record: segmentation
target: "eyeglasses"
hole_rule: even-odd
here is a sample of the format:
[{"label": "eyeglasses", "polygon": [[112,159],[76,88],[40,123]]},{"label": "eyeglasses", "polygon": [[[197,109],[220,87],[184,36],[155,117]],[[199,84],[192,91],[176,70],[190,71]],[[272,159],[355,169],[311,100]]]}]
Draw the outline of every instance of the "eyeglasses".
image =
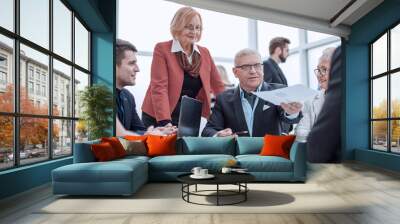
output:
[{"label": "eyeglasses", "polygon": [[235,66],[235,68],[239,68],[243,70],[244,71],[249,71],[254,67],[255,70],[260,71],[262,67],[262,64],[261,63],[257,63],[255,64],[246,64],[238,66]]},{"label": "eyeglasses", "polygon": [[317,77],[327,75],[328,73],[328,69],[324,68],[316,68],[318,69],[314,69],[314,72]]},{"label": "eyeglasses", "polygon": [[196,26],[196,27],[192,25],[188,25],[184,26],[184,28],[191,31],[195,31],[199,32],[203,29],[202,28],[201,26]]}]

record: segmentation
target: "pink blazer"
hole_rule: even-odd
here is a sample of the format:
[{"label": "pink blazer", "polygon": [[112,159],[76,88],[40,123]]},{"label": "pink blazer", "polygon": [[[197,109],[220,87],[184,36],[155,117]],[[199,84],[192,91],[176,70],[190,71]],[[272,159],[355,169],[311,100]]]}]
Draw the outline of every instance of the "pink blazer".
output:
[{"label": "pink blazer", "polygon": [[[171,115],[178,102],[182,89],[184,77],[184,72],[176,58],[175,54],[171,52],[172,40],[156,44],[153,54],[153,59],[151,69],[151,81],[145,96],[142,107],[142,111],[154,117],[157,121],[166,120],[171,120]],[[196,97],[203,103],[202,110],[202,116],[208,118],[210,111],[210,92],[217,94],[224,91],[224,86],[217,69],[209,52],[205,47],[198,46],[201,57],[200,76],[203,86]]]}]

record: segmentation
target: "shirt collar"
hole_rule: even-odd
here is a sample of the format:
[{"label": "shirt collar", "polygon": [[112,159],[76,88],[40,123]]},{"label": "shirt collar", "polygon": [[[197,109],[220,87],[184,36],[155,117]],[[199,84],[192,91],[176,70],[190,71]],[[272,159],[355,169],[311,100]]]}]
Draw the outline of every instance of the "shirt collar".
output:
[{"label": "shirt collar", "polygon": [[[239,83],[240,97],[243,98],[244,98],[244,91],[241,87]],[[259,92],[261,90],[263,82],[261,82],[261,83],[257,88],[255,92]]]},{"label": "shirt collar", "polygon": [[[177,39],[173,38],[171,49],[172,54],[173,53],[182,51],[183,53],[184,51],[180,43]],[[199,48],[198,48],[197,44],[196,45],[194,42],[193,47],[192,55],[194,51],[198,52],[200,54]]]}]

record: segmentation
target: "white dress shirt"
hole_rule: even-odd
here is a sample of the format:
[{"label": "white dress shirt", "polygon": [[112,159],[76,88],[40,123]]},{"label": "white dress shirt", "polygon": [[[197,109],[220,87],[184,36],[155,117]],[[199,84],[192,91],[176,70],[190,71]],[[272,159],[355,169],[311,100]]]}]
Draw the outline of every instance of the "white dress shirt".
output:
[{"label": "white dress shirt", "polygon": [[192,58],[194,51],[198,52],[200,55],[200,52],[197,45],[195,44],[193,44],[193,49],[190,55],[187,55],[185,51],[183,49],[179,41],[174,38],[172,43],[171,50],[172,53],[178,52],[182,52],[187,56],[188,60],[189,63],[192,64]]},{"label": "white dress shirt", "polygon": [[302,111],[303,117],[295,128],[296,140],[301,142],[305,142],[307,137],[317,118],[319,114],[324,103],[325,97],[325,92],[326,91],[322,90],[318,92],[318,93],[313,99],[305,102]]}]

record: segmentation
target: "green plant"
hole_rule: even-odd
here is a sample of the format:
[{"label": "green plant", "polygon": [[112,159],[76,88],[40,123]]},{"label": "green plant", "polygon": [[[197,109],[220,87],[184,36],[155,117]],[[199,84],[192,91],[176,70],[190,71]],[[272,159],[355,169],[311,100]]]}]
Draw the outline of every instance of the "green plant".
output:
[{"label": "green plant", "polygon": [[96,84],[86,87],[80,94],[80,106],[82,109],[82,118],[85,122],[87,126],[89,134],[89,139],[91,140],[107,136],[110,136],[110,134],[107,130],[112,126],[112,117],[113,113],[112,109],[113,101],[112,93],[109,88],[104,85],[100,84]]}]

